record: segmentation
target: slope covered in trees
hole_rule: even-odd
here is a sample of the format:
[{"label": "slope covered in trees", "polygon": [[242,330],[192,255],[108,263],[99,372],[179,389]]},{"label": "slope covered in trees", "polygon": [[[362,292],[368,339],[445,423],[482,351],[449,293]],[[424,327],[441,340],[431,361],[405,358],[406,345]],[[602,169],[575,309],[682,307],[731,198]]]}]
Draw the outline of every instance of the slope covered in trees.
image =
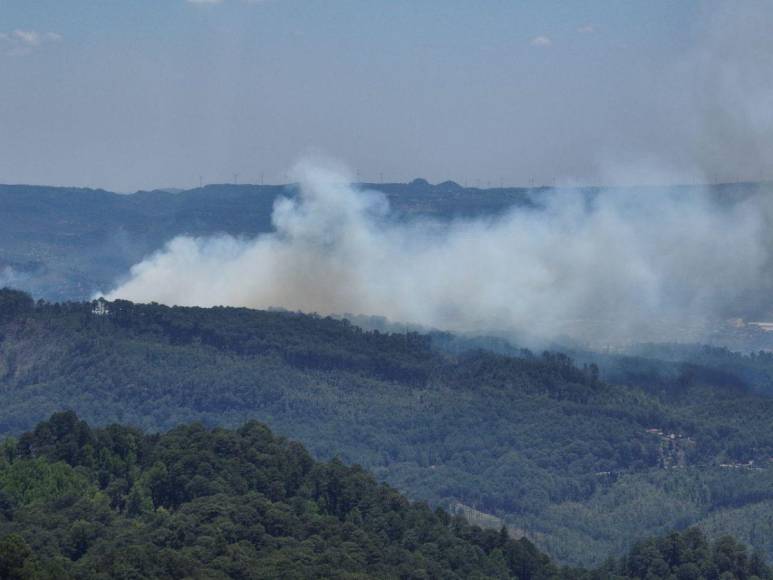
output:
[{"label": "slope covered in trees", "polygon": [[73,409],[92,424],[128,423],[154,432],[197,420],[209,425],[236,426],[253,419],[267,423],[275,432],[301,440],[314,457],[361,464],[411,497],[444,507],[460,503],[504,519],[515,535],[523,533],[561,562],[590,565],[624,551],[637,539],[699,524],[715,538],[731,530],[742,540],[773,555],[773,428],[770,422],[773,402],[705,366],[693,365],[663,379],[656,389],[644,384],[625,385],[604,383],[605,367],[575,365],[567,356],[553,353],[506,356],[480,351],[449,353],[436,350],[427,335],[366,332],[344,321],[299,314],[224,308],[192,309],[115,302],[106,305],[106,314],[94,313],[94,304],[35,304],[22,294],[7,291],[0,294],[0,433],[19,434],[60,409]]},{"label": "slope covered in trees", "polygon": [[493,531],[483,531],[421,504],[412,504],[394,491],[379,484],[361,468],[344,466],[341,462],[316,463],[300,445],[274,437],[265,426],[251,421],[235,431],[207,430],[200,425],[182,426],[160,436],[147,436],[136,430],[118,426],[92,430],[72,413],[59,413],[19,439],[4,442],[0,470],[0,578],[304,578],[558,578],[560,572],[526,540],[515,541]]},{"label": "slope covered in trees", "polygon": [[163,435],[146,435],[135,429],[116,425],[93,430],[70,411],[56,414],[19,438],[2,441],[0,460],[0,577],[5,578],[326,578],[485,578],[554,579],[649,578],[770,579],[773,573],[759,556],[727,536],[710,545],[698,529],[638,543],[628,556],[593,571],[557,567],[526,539],[512,540],[505,531],[481,530],[438,509],[410,502],[357,467],[347,467],[339,461],[316,463],[300,445],[276,437],[263,425],[252,421],[235,430],[207,429],[200,425],[180,426]]}]

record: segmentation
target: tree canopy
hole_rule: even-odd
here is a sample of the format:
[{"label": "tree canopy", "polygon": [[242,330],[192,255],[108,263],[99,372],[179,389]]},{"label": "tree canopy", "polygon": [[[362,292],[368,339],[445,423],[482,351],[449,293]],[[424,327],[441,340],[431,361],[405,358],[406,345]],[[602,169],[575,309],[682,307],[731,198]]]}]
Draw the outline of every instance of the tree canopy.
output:
[{"label": "tree canopy", "polygon": [[72,409],[92,425],[128,424],[153,432],[192,422],[232,428],[257,419],[279,434],[301,441],[314,458],[360,464],[410,497],[440,508],[474,510],[522,535],[560,562],[592,567],[611,555],[621,555],[637,540],[698,524],[713,540],[729,532],[770,556],[773,552],[773,449],[773,400],[750,389],[737,368],[745,360],[760,366],[760,359],[729,357],[685,363],[641,357],[599,358],[578,363],[562,353],[516,350],[502,355],[456,341],[453,348],[439,335],[366,331],[345,321],[311,315],[230,308],[173,308],[116,301],[97,309],[93,303],[48,304],[27,302],[0,321],[0,434],[17,436],[60,409]]}]

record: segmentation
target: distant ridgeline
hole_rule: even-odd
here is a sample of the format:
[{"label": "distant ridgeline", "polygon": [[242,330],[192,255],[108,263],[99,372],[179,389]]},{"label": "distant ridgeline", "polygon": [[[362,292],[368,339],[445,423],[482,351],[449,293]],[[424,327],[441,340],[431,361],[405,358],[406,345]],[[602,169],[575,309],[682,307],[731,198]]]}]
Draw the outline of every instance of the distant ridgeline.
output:
[{"label": "distant ridgeline", "polygon": [[438,335],[365,331],[346,321],[310,315],[231,308],[175,308],[122,301],[56,304],[35,302],[25,294],[4,289],[0,297],[0,434],[18,435],[59,410],[72,409],[92,425],[129,424],[153,433],[197,421],[209,426],[234,427],[258,419],[279,434],[299,440],[315,458],[362,465],[412,499],[471,514],[482,523],[504,523],[513,536],[524,535],[558,562],[595,567],[610,555],[621,555],[640,539],[698,525],[712,540],[728,533],[771,557],[773,550],[773,400],[762,379],[773,365],[764,355],[703,354],[688,364],[640,357],[602,357],[577,365],[565,354],[515,351],[507,355],[476,349],[489,343]]},{"label": "distant ridgeline", "polygon": [[[0,285],[8,284],[31,291],[36,295],[51,300],[86,300],[98,291],[107,289],[132,266],[177,235],[206,236],[221,234],[250,237],[273,230],[271,215],[276,197],[297,195],[294,186],[223,184],[177,192],[159,190],[123,195],[101,190],[20,185],[0,185]],[[464,188],[452,182],[433,185],[419,179],[409,183],[379,184],[360,184],[365,188],[384,192],[397,214],[406,218],[417,215],[447,219],[497,214],[511,206],[533,206],[529,191],[518,188],[488,189]]]},{"label": "distant ridgeline", "polygon": [[[271,215],[277,197],[297,195],[296,185],[249,185],[219,184],[189,190],[173,192],[166,190],[142,191],[127,195],[92,189],[22,185],[0,185],[0,286],[9,285],[27,290],[47,300],[83,300],[108,289],[134,265],[178,235],[203,236],[227,234],[239,237],[250,237],[273,230]],[[417,179],[409,183],[361,183],[360,188],[382,192],[387,198],[397,218],[429,217],[442,220],[500,215],[511,208],[540,208],[550,188],[464,187],[450,180],[436,185]],[[730,204],[755,192],[769,192],[770,184],[741,183],[706,187],[682,187],[686,194],[691,190],[709,191],[722,202]],[[591,199],[602,190],[591,187],[579,189],[579,194]],[[624,188],[647,196],[653,188]]]},{"label": "distant ridgeline", "polygon": [[240,578],[273,579],[345,578],[583,580],[643,578],[772,579],[773,570],[729,535],[710,543],[698,528],[637,543],[628,555],[592,571],[557,567],[527,539],[512,540],[505,530],[483,530],[443,511],[410,501],[378,482],[360,467],[348,467],[339,461],[316,463],[301,445],[274,436],[266,426],[252,421],[235,430],[205,428],[199,424],[180,426],[162,435],[146,435],[137,429],[116,425],[94,430],[70,412],[58,413],[19,438],[0,441],[0,579],[178,578]]}]

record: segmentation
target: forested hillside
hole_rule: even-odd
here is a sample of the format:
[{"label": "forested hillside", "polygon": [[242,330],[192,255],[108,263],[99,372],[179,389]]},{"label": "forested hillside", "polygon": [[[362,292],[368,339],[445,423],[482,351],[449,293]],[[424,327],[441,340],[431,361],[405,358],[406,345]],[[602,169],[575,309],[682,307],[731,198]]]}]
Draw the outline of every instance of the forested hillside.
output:
[{"label": "forested hillside", "polygon": [[94,430],[70,412],[58,413],[19,438],[0,441],[0,579],[179,578],[389,578],[420,579],[487,578],[531,580],[646,578],[771,579],[773,572],[759,556],[727,536],[710,544],[697,528],[640,543],[624,558],[608,561],[598,570],[567,569],[555,565],[526,539],[514,540],[503,530],[483,530],[424,504],[412,504],[392,489],[379,484],[362,469],[337,462],[316,463],[301,445],[274,436],[266,426],[250,421],[236,430],[207,429],[200,425],[180,426],[163,435],[146,435],[135,429],[116,425]]},{"label": "forested hillside", "polygon": [[202,309],[114,303],[37,304],[24,294],[4,290],[0,296],[0,433],[19,434],[58,410],[72,409],[92,424],[127,423],[153,432],[196,420],[208,425],[237,426],[248,420],[261,420],[278,433],[300,440],[315,457],[361,464],[412,498],[446,507],[462,504],[503,519],[514,537],[524,534],[563,563],[598,564],[610,554],[620,554],[638,539],[698,524],[715,538],[730,530],[740,539],[773,555],[773,425],[773,399],[752,393],[740,377],[728,381],[728,372],[692,363],[656,385],[606,383],[604,367],[575,365],[565,354],[521,352],[513,357],[478,351],[451,353],[434,348],[429,335],[368,333],[344,321],[290,313],[228,308]]},{"label": "forested hillside", "polygon": [[559,571],[526,540],[515,541],[502,534],[470,527],[461,520],[419,504],[411,504],[395,492],[379,484],[359,467],[348,467],[339,462],[316,463],[300,445],[274,437],[265,426],[251,421],[235,431],[208,431],[199,425],[181,426],[159,437],[117,425],[93,431],[71,413],[60,413],[17,440],[5,441],[0,466],[0,578],[298,578],[559,578]]}]

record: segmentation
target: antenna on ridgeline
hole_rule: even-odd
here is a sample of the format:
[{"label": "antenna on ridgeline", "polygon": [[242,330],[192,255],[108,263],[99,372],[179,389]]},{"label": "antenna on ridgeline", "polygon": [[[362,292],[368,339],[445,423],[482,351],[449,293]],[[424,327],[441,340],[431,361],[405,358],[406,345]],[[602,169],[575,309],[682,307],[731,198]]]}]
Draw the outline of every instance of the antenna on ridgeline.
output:
[{"label": "antenna on ridgeline", "polygon": [[264,184],[264,174],[265,173],[261,172],[260,177],[260,185],[263,186]]},{"label": "antenna on ridgeline", "polygon": [[239,175],[238,173],[234,173],[233,178],[234,184],[237,185],[238,185],[238,179]]}]

